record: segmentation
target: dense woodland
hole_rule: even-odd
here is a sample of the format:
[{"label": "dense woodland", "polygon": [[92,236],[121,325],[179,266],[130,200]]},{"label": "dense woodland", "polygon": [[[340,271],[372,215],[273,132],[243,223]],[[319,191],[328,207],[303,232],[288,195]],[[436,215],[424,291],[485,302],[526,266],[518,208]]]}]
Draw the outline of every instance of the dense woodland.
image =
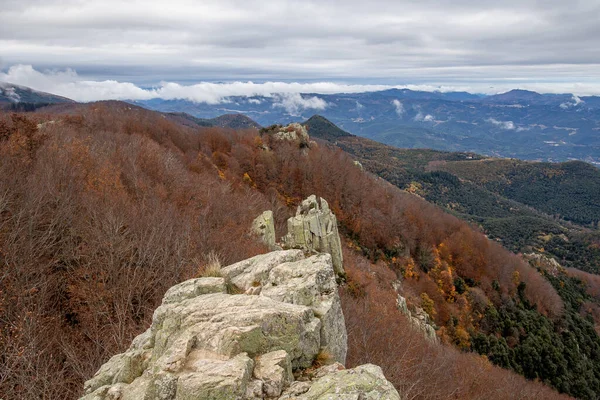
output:
[{"label": "dense woodland", "polygon": [[600,186],[600,170],[584,162],[573,162],[553,164],[501,159],[488,159],[473,153],[446,152],[423,149],[400,149],[351,135],[338,129],[334,138],[323,131],[327,124],[322,117],[313,117],[306,123],[318,136],[330,141],[359,159],[366,169],[382,177],[395,185],[444,208],[447,212],[474,223],[487,235],[513,252],[546,252],[566,266],[599,273],[600,257],[600,233],[598,229]]},{"label": "dense woodland", "polygon": [[[349,334],[348,366],[371,362],[381,365],[386,375],[408,399],[487,398],[562,398],[545,383],[578,397],[592,399],[600,390],[598,370],[589,363],[600,358],[600,344],[591,315],[598,315],[598,282],[591,276],[552,275],[533,266],[488,239],[475,228],[419,198],[361,170],[345,152],[327,145],[280,142],[258,132],[184,126],[164,116],[122,103],[110,102],[43,108],[32,114],[3,114],[0,120],[0,392],[4,399],[74,398],[81,394],[83,383],[111,356],[127,348],[133,336],[145,330],[165,291],[173,284],[201,274],[209,258],[217,257],[225,265],[267,250],[248,232],[252,219],[265,209],[273,209],[279,234],[298,202],[310,193],[326,198],[341,223],[347,279],[340,290]],[[397,309],[392,281],[399,281],[410,306],[422,306],[436,322],[443,345],[429,344]],[[561,359],[554,347],[570,349]],[[493,363],[509,368],[531,379],[526,379]]]}]

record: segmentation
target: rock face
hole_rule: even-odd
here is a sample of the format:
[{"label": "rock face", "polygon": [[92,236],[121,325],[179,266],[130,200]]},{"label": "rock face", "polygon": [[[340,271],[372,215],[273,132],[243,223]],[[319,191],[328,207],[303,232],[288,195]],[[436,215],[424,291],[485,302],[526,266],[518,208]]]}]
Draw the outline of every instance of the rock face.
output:
[{"label": "rock face", "polygon": [[397,305],[399,310],[408,317],[410,322],[412,326],[421,331],[426,338],[432,342],[439,343],[439,338],[437,337],[435,329],[431,320],[429,316],[423,309],[419,307],[415,307],[415,310],[411,312],[408,308],[408,306],[405,298],[398,294],[397,301]]},{"label": "rock face", "polygon": [[247,294],[254,294],[286,303],[309,307],[321,322],[320,337],[320,350],[327,351],[336,362],[345,363],[347,348],[347,335],[331,258],[330,254],[319,254],[305,259],[302,250],[289,250],[287,251],[278,251],[249,259],[222,269],[222,273],[237,287]]},{"label": "rock face", "polygon": [[343,260],[341,244],[337,224],[337,220],[335,216],[331,211],[327,202],[323,199],[317,199],[316,195],[311,195],[299,205],[295,217],[288,219],[288,233],[283,239],[283,244],[285,248],[302,249],[309,252],[316,252],[327,253],[331,254],[334,270],[336,274],[343,274]]},{"label": "rock face", "polygon": [[281,248],[276,244],[276,237],[274,223],[273,212],[269,210],[264,212],[260,215],[253,221],[252,228],[253,232],[257,234],[270,250],[277,250]]},{"label": "rock face", "polygon": [[523,258],[535,267],[545,271],[549,274],[556,277],[560,272],[564,272],[565,270],[555,259],[538,253],[531,253],[527,254],[523,254]]},{"label": "rock face", "polygon": [[[318,353],[328,351],[336,361],[344,362],[346,354],[346,332],[335,281],[332,258],[329,254],[319,254],[306,258],[301,250],[288,250],[269,253],[223,268],[223,278],[200,278],[187,281],[173,287],[167,292],[160,307],[155,311],[151,327],[136,338],[127,352],[112,357],[85,385],[85,400],[110,400],[265,399],[401,399],[377,366],[366,365],[345,371],[340,363],[316,369],[311,368]],[[227,294],[227,287],[236,287],[247,294]],[[306,379],[306,371],[316,371]],[[295,381],[293,372],[303,379]]]},{"label": "rock face", "polygon": [[427,339],[435,343],[439,343],[439,339],[435,331],[434,323],[426,311],[421,308],[416,306],[412,307],[412,312],[409,308],[405,297],[401,296],[402,290],[402,285],[401,281],[395,281],[391,284],[397,294],[397,298],[396,302],[399,310],[408,317],[409,321],[414,328],[422,332]]},{"label": "rock face", "polygon": [[282,127],[273,133],[273,137],[279,140],[293,141],[297,141],[302,145],[308,145],[310,140],[308,133],[305,127],[298,123],[293,123],[286,126]]}]

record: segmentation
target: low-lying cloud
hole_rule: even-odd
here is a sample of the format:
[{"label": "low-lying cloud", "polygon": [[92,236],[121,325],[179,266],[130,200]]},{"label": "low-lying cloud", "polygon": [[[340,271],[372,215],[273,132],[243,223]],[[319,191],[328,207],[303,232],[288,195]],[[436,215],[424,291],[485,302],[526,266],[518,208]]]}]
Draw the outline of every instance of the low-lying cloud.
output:
[{"label": "low-lying cloud", "polygon": [[329,105],[324,100],[316,96],[306,97],[298,93],[289,93],[285,94],[279,94],[275,96],[275,102],[273,103],[273,107],[277,107],[284,108],[290,116],[300,116],[302,111],[309,109],[318,110],[323,110]]},{"label": "low-lying cloud", "polygon": [[[105,100],[148,100],[152,99],[175,100],[186,100],[198,103],[216,104],[227,102],[229,97],[239,96],[251,98],[256,96],[272,97],[279,94],[300,94],[304,93],[317,94],[358,93],[397,89],[405,89],[434,92],[466,91],[471,93],[494,94],[505,92],[516,88],[536,91],[542,93],[576,93],[568,106],[577,105],[583,102],[577,95],[600,93],[600,85],[562,84],[528,84],[516,85],[510,82],[503,86],[497,85],[491,88],[488,84],[456,85],[415,85],[351,84],[335,82],[313,82],[309,83],[268,81],[259,83],[250,81],[240,81],[220,83],[208,82],[186,85],[174,82],[163,81],[149,88],[143,88],[131,82],[123,82],[115,80],[92,80],[81,76],[73,69],[68,68],[60,70],[39,70],[30,65],[17,64],[10,67],[4,72],[0,70],[0,81],[28,87],[33,89],[58,95],[82,102]],[[395,100],[391,102],[399,116],[406,111],[401,101]],[[260,99],[253,99],[253,103],[259,104]],[[322,103],[312,103],[320,107]],[[423,121],[428,115],[422,115]],[[361,109],[357,103],[357,110]]]},{"label": "low-lying cloud", "polygon": [[573,100],[571,102],[567,102],[560,104],[560,107],[563,109],[567,109],[573,107],[575,107],[584,103],[586,102],[582,100],[582,99],[575,95],[573,95],[571,100]]},{"label": "low-lying cloud", "polygon": [[[272,97],[275,95],[309,93],[322,94],[345,93],[356,93],[389,89],[394,86],[382,85],[353,85],[327,82],[305,83],[272,82],[256,83],[251,81],[222,83],[203,82],[191,85],[184,85],[172,82],[162,82],[156,87],[145,89],[129,82],[120,82],[113,80],[96,81],[83,79],[73,69],[44,71],[38,71],[30,65],[16,65],[11,67],[4,73],[0,72],[0,80],[14,84],[30,87],[36,90],[64,96],[80,102],[86,102],[102,100],[147,100],[157,98],[167,100],[182,99],[200,103],[216,104],[224,102],[227,98],[235,96],[243,96],[247,97],[260,96]],[[306,99],[300,96],[279,96],[279,104],[287,108],[294,110],[305,108],[323,109],[327,104],[321,99],[313,97]],[[254,103],[261,101],[255,98]]]},{"label": "low-lying cloud", "polygon": [[505,130],[514,130],[517,128],[516,127],[513,121],[502,121],[492,118],[488,118],[486,121]]},{"label": "low-lying cloud", "polygon": [[520,127],[516,125],[513,121],[502,121],[492,118],[487,118],[486,121],[502,129],[507,130],[513,130],[517,132],[519,132],[526,131],[530,129],[529,127]]},{"label": "low-lying cloud", "polygon": [[14,102],[18,102],[20,101],[20,97],[18,93],[17,94],[14,87],[12,87],[3,85],[1,81],[0,83],[0,94],[6,96],[10,101]]},{"label": "low-lying cloud", "polygon": [[393,106],[394,105],[396,113],[399,117],[402,117],[404,115],[405,111],[403,104],[398,99],[394,99],[392,102]]},{"label": "low-lying cloud", "polygon": [[423,114],[420,110],[414,118],[415,121],[420,122],[433,122],[435,119],[433,115],[429,114]]}]

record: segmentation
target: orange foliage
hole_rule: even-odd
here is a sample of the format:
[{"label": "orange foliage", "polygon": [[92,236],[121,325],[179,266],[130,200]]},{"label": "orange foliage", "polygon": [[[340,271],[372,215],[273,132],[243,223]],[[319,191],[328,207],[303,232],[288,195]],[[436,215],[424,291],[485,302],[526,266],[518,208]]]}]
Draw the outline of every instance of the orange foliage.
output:
[{"label": "orange foliage", "polygon": [[[416,330],[396,308],[396,294],[389,283],[392,277],[384,264],[373,264],[352,251],[344,251],[346,272],[356,281],[360,281],[364,288],[364,295],[358,298],[354,296],[348,286],[339,288],[348,332],[348,345],[347,368],[370,362],[381,366],[385,375],[406,399],[515,399],[564,399],[568,398],[537,382],[530,382],[512,372],[494,366],[484,357],[473,354],[460,352],[450,346],[433,344],[427,341],[420,331]],[[463,328],[457,328],[454,333],[459,346],[469,347],[469,336]]]}]

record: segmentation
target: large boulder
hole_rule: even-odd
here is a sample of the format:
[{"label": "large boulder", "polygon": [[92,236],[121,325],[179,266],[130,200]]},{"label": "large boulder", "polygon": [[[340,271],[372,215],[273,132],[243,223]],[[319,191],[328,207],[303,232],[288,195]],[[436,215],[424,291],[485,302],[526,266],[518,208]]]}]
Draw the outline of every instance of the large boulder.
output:
[{"label": "large boulder", "polygon": [[287,235],[282,239],[284,247],[294,249],[302,249],[309,252],[324,253],[331,254],[334,270],[337,274],[344,275],[343,258],[340,237],[338,231],[337,220],[334,214],[332,213],[326,200],[315,196],[311,195],[299,205],[295,216],[288,219],[287,225],[288,231]]},{"label": "large boulder", "polygon": [[[300,377],[304,371],[314,371],[314,361],[326,350],[342,363],[346,354],[346,333],[330,254],[320,254],[306,258],[301,250],[288,250],[269,253],[223,268],[223,278],[202,278],[186,281],[169,289],[160,307],[155,311],[151,327],[136,338],[125,353],[114,356],[85,384],[85,400],[117,400],[140,399],[145,400],[319,398],[346,399],[371,398],[395,399],[399,396],[375,366],[365,366],[345,371],[340,363],[320,369],[310,380],[294,381],[293,370]],[[236,292],[249,290],[249,294],[228,294],[227,288]]]}]

